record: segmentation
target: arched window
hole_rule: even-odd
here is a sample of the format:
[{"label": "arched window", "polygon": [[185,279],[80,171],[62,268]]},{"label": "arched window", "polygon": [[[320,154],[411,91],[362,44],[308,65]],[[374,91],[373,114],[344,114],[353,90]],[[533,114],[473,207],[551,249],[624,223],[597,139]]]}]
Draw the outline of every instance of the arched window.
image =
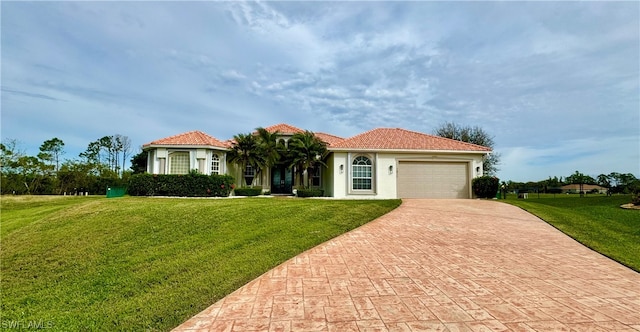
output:
[{"label": "arched window", "polygon": [[211,174],[220,174],[220,159],[218,155],[217,154],[213,154],[212,157],[211,170]]},{"label": "arched window", "polygon": [[190,169],[190,156],[189,152],[173,152],[169,154],[169,168],[170,166],[169,174],[188,174]]},{"label": "arched window", "polygon": [[353,160],[352,165],[352,190],[372,190],[372,160],[364,156],[358,156]]}]

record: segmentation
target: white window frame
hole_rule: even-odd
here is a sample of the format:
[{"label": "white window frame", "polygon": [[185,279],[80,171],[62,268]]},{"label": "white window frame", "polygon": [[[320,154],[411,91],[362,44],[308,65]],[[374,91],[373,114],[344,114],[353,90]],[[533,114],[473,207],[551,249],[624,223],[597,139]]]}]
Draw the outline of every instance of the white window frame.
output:
[{"label": "white window frame", "polygon": [[214,153],[212,155],[211,168],[211,172],[212,176],[214,174],[218,175],[221,173],[221,169],[220,167],[221,163],[220,162],[221,160],[218,154]]},{"label": "white window frame", "polygon": [[[188,174],[191,169],[191,155],[189,151],[173,151],[168,154],[169,164],[169,170],[168,174],[172,174],[181,175]],[[174,158],[182,157],[186,155],[187,165],[186,169],[183,173],[181,169],[178,173],[174,168],[179,165],[174,165]]]},{"label": "white window frame", "polygon": [[254,179],[256,175],[256,171],[254,167],[250,165],[246,165],[246,167],[243,174],[244,174],[244,177],[254,177]]},{"label": "white window frame", "polygon": [[[375,194],[375,159],[373,156],[364,154],[357,154],[349,157],[350,163],[349,172],[349,193],[354,194]],[[358,189],[354,188],[355,184],[355,179],[370,179],[370,188],[366,189]],[[355,167],[361,167],[364,166],[368,166],[370,171],[370,177],[363,177],[361,176],[355,177],[356,173],[361,173],[361,171],[357,171]],[[369,165],[358,165],[354,164],[359,158],[365,158],[369,160]]]}]

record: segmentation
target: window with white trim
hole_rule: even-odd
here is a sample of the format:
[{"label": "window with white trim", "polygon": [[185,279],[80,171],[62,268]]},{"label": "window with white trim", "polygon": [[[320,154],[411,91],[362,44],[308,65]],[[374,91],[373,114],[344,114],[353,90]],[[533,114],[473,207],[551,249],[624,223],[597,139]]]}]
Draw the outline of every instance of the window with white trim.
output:
[{"label": "window with white trim", "polygon": [[362,156],[358,156],[353,160],[352,165],[352,190],[372,190],[372,161],[368,157]]},{"label": "window with white trim", "polygon": [[217,154],[213,154],[212,157],[211,170],[211,174],[220,174],[220,159],[218,155]]},{"label": "window with white trim", "polygon": [[190,156],[189,152],[173,152],[169,154],[169,168],[170,166],[169,174],[188,174],[190,169]]},{"label": "window with white trim", "polygon": [[247,165],[245,171],[245,177],[255,177],[255,170],[251,165]]},{"label": "window with white trim", "polygon": [[319,167],[314,167],[311,174],[312,186],[317,187],[321,186],[321,168]]}]

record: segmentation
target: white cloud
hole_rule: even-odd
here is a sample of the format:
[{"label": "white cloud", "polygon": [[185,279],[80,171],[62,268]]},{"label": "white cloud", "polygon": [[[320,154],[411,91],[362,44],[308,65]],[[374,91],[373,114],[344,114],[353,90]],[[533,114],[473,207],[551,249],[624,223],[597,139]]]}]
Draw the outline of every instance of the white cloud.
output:
[{"label": "white cloud", "polygon": [[243,80],[247,78],[246,76],[235,70],[231,69],[225,71],[220,75],[224,78],[230,80]]},{"label": "white cloud", "polygon": [[638,164],[638,155],[618,148],[612,137],[637,137],[640,120],[640,4],[632,2],[536,2],[532,3],[472,2],[441,3],[435,2],[172,2],[11,2],[3,3],[2,38],[2,136],[20,138],[28,131],[34,147],[57,133],[71,132],[70,137],[87,139],[81,148],[104,132],[120,132],[134,138],[134,145],[188,130],[199,129],[223,139],[259,126],[285,122],[301,127],[348,137],[381,125],[428,132],[444,121],[480,126],[494,135],[503,158],[502,173],[514,179],[554,175],[578,169],[587,173],[610,167],[612,172]]}]

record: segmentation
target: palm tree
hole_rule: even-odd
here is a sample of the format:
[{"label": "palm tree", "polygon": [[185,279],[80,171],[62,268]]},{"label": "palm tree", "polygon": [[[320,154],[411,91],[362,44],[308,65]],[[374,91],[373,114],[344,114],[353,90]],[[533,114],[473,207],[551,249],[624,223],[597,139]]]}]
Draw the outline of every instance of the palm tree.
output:
[{"label": "palm tree", "polygon": [[291,156],[290,167],[295,166],[303,180],[304,172],[307,172],[308,178],[307,189],[311,184],[311,176],[309,176],[312,169],[321,166],[326,166],[324,160],[328,154],[328,151],[325,143],[318,138],[315,134],[309,131],[305,131],[304,133],[297,133],[293,135],[289,142],[290,156]]},{"label": "palm tree", "polygon": [[258,153],[260,154],[263,161],[263,166],[266,170],[270,168],[277,164],[281,156],[282,150],[278,143],[278,139],[279,133],[278,131],[272,133],[261,127],[256,128],[257,134]]},{"label": "palm tree", "polygon": [[232,147],[228,154],[229,161],[239,166],[240,166],[242,174],[244,175],[246,185],[252,186],[255,177],[250,175],[246,175],[245,172],[248,166],[250,166],[257,171],[255,175],[258,175],[264,164],[264,159],[260,153],[256,136],[249,134],[238,134],[234,136],[234,142],[232,143]]},{"label": "palm tree", "polygon": [[571,178],[571,183],[576,184],[580,185],[579,186],[580,197],[584,197],[584,191],[583,191],[585,180],[586,179],[584,174],[583,174],[578,171],[574,171],[576,172],[567,178]]}]

